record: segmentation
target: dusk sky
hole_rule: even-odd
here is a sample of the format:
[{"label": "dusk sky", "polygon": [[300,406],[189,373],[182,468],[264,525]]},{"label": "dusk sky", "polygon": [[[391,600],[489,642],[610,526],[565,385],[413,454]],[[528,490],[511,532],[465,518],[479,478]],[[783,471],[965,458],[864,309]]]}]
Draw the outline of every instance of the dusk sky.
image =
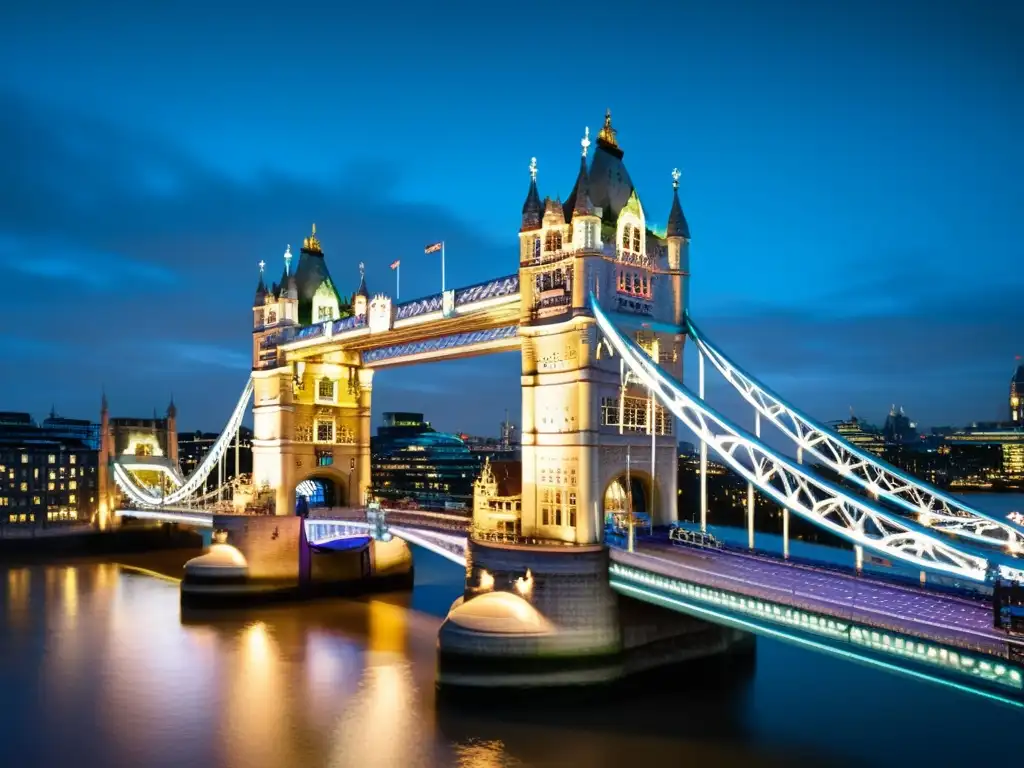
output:
[{"label": "dusk sky", "polygon": [[[741,364],[814,416],[835,420],[850,412],[880,422],[893,402],[927,426],[1002,418],[1015,354],[1024,354],[1021,227],[1024,222],[1024,3],[985,1],[729,2],[542,4],[343,4],[251,4],[221,12],[213,2],[60,4],[41,0],[0,11],[0,254],[4,291],[0,336],[0,409],[96,418],[104,386],[115,416],[149,415],[175,395],[182,429],[219,430],[244,384],[250,365],[251,305],[260,259],[276,279],[286,244],[296,251],[315,220],[333,277],[343,292],[354,291],[363,260],[371,292],[395,290],[391,261],[401,258],[403,299],[440,290],[440,264],[422,246],[445,239],[449,286],[466,285],[517,270],[517,234],[531,156],[538,157],[540,194],[567,196],[574,181],[584,126],[596,133],[609,106],[628,168],[651,221],[664,226],[671,200],[671,169],[682,168],[682,202],[691,228],[692,312],[705,331]],[[494,435],[506,407],[517,422],[520,403],[517,354],[383,372],[375,382],[374,424],[385,410],[423,410],[439,428]],[[736,399],[715,384],[710,398],[734,415]],[[686,380],[696,384],[696,363],[691,349]]]}]

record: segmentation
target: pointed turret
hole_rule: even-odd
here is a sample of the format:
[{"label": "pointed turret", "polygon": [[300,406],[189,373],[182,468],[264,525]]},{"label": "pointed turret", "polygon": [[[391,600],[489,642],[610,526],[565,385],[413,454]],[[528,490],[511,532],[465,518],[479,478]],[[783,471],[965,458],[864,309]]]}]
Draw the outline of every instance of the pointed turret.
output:
[{"label": "pointed turret", "polygon": [[566,202],[564,213],[566,220],[571,222],[573,217],[577,215],[594,215],[595,207],[590,196],[590,181],[587,166],[587,159],[588,149],[591,143],[589,137],[589,126],[585,131],[585,135],[581,142],[582,150],[580,166],[575,184]]},{"label": "pointed turret", "polygon": [[668,220],[666,234],[667,237],[682,237],[690,240],[690,233],[687,221],[683,212],[679,198],[678,190],[680,174],[679,169],[674,169],[672,174],[673,180],[673,199]]},{"label": "pointed turret", "polygon": [[280,285],[280,296],[281,298],[298,300],[298,289],[296,280],[294,274],[290,268],[290,264],[293,257],[290,250],[289,244],[284,255],[284,270]]},{"label": "pointed turret", "polygon": [[176,412],[176,407],[172,394],[171,396],[167,410],[167,415],[168,419],[172,419],[176,418],[177,410]]},{"label": "pointed turret", "polygon": [[[573,248],[578,251],[581,249],[600,250],[600,212],[594,205],[590,195],[590,179],[587,167],[588,150],[591,144],[589,136],[589,127],[587,127],[581,142],[582,151],[578,175],[573,189],[564,209],[568,209],[567,217],[572,223],[570,235]],[[574,306],[583,307],[579,303],[584,298],[574,296]],[[581,265],[579,274],[583,274]]]},{"label": "pointed turret", "polygon": [[359,286],[353,297],[352,305],[355,316],[359,317],[366,315],[369,299],[369,294],[365,278],[365,263],[359,262],[360,280]]},{"label": "pointed turret", "polygon": [[522,207],[522,221],[521,232],[535,230],[540,228],[543,209],[537,186],[537,164],[536,157],[532,157],[529,168],[531,178],[527,196]]},{"label": "pointed turret", "polygon": [[254,307],[262,307],[265,302],[268,292],[264,279],[265,262],[261,260],[259,263],[259,277],[254,300]]},{"label": "pointed turret", "polygon": [[690,235],[687,222],[683,214],[678,194],[679,179],[681,175],[677,167],[672,170],[673,200],[666,230],[667,257],[669,269],[677,273],[671,279],[673,310],[673,322],[678,325],[682,325],[689,303],[689,281],[690,277],[689,250]]}]

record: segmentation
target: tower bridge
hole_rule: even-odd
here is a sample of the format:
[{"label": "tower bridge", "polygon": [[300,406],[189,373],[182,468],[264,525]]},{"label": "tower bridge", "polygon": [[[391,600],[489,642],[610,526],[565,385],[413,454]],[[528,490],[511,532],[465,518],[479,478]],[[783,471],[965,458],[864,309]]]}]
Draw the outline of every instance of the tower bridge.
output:
[{"label": "tower bridge", "polygon": [[[263,531],[273,531],[274,547],[315,547],[343,537],[374,538],[373,524],[363,515],[370,479],[370,428],[375,375],[406,375],[390,369],[433,361],[519,350],[521,355],[522,459],[518,494],[489,497],[464,524],[389,512],[393,537],[432,549],[466,565],[466,593],[453,608],[441,636],[442,657],[455,660],[454,679],[473,679],[471,656],[542,656],[552,653],[604,658],[623,649],[611,590],[744,631],[777,631],[783,615],[805,629],[838,626],[849,644],[882,625],[842,620],[827,596],[798,611],[796,594],[765,593],[746,575],[722,584],[741,561],[711,554],[713,568],[682,562],[652,539],[628,540],[627,553],[608,552],[604,520],[640,493],[655,530],[676,523],[676,429],[681,424],[697,435],[701,448],[701,527],[708,525],[706,465],[709,450],[748,482],[748,546],[754,550],[754,489],[783,505],[787,556],[789,515],[796,514],[852,545],[859,574],[866,550],[921,573],[920,591],[929,589],[929,576],[990,590],[995,579],[1024,581],[1017,557],[1024,552],[1024,529],[957,500],[859,450],[761,385],[707,338],[689,314],[690,232],[680,201],[678,171],[666,192],[667,228],[656,233],[626,169],[610,113],[593,144],[585,131],[575,185],[566,201],[541,198],[536,159],[531,162],[518,239],[518,271],[490,280],[400,303],[368,289],[361,264],[359,285],[351,297],[339,291],[314,225],[295,259],[288,247],[279,281],[269,283],[262,261],[253,307],[252,373],[222,435],[195,473],[158,491],[137,482],[138,463],[109,456],[109,479],[121,489],[123,514],[229,528],[228,541],[237,547],[229,565],[256,579],[264,567],[276,577],[301,580],[299,557],[269,556]],[[251,398],[254,425],[252,491],[270,515],[250,516],[243,526],[190,506],[235,434]],[[311,478],[334,484],[339,505],[355,511],[334,520],[295,520],[295,487]],[[703,399],[707,361],[754,409],[752,433],[720,415]],[[977,614],[952,609],[940,615],[942,657],[961,635],[977,637]],[[863,494],[832,484],[802,463],[806,452],[864,490]],[[685,340],[698,347],[698,392],[682,386]],[[534,617],[490,647],[485,640],[487,616],[513,626],[517,615]],[[761,425],[768,422],[795,445],[795,460],[761,442]],[[806,572],[782,560],[758,573],[758,579],[810,579]],[[1021,678],[1004,641],[999,685]],[[901,648],[926,636],[914,622],[898,626]]]}]

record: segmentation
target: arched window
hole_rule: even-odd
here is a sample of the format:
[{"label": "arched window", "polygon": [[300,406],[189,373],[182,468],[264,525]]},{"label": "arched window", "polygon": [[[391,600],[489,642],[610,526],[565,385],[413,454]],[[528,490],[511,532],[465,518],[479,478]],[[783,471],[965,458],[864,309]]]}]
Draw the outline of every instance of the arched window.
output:
[{"label": "arched window", "polygon": [[277,322],[277,316],[276,311],[270,310],[267,314],[267,321],[266,321],[268,325],[273,324]]},{"label": "arched window", "polygon": [[633,227],[632,234],[632,250],[637,253],[641,253],[641,232],[639,227]]},{"label": "arched window", "polygon": [[556,252],[562,249],[562,233],[559,231],[549,231],[546,234],[545,250],[549,252]]},{"label": "arched window", "polygon": [[539,259],[541,254],[541,240],[539,236],[534,236],[532,243],[532,254],[535,259]]},{"label": "arched window", "polygon": [[627,224],[623,227],[622,234],[622,249],[626,251],[630,250],[631,238],[631,233],[633,228],[631,224]]}]

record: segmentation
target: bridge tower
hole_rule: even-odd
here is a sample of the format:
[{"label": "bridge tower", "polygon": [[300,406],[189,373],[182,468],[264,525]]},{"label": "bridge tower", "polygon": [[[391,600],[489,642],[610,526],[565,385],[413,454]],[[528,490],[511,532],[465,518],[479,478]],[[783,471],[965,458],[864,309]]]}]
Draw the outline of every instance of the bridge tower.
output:
[{"label": "bridge tower", "polygon": [[330,275],[314,223],[311,234],[305,238],[295,268],[290,246],[286,249],[281,280],[268,286],[264,278],[266,263],[260,262],[260,274],[253,305],[253,481],[256,491],[271,491],[277,515],[295,514],[296,486],[305,479],[317,479],[330,488],[330,506],[358,506],[370,474],[370,405],[373,371],[362,369],[359,353],[336,349],[294,358],[279,354],[278,344],[286,334],[292,339],[298,327],[311,328],[329,338],[335,322],[367,311],[365,278],[353,297],[343,299]]},{"label": "bridge tower", "polygon": [[588,306],[590,292],[669,371],[682,378],[683,319],[688,278],[688,228],[675,190],[665,233],[654,232],[627,171],[609,112],[588,169],[589,129],[584,137],[577,180],[566,202],[539,198],[534,161],[520,229],[520,267],[522,366],[522,536],[591,545],[601,541],[605,515],[625,508],[627,476],[635,509],[650,515],[656,525],[676,520],[677,459],[673,417],[631,381],[624,382],[619,362],[604,350]]},{"label": "bridge tower", "polygon": [[[489,472],[479,482],[468,549],[465,593],[449,613],[438,638],[441,685],[488,685],[498,669],[502,679],[534,680],[550,672],[565,683],[614,679],[626,642],[616,600],[608,584],[608,552],[602,540],[606,515],[627,512],[627,498],[659,525],[677,519],[677,457],[674,420],[637,382],[626,379],[620,363],[601,339],[590,304],[590,296],[674,376],[681,377],[689,234],[675,190],[666,232],[654,232],[626,169],[609,111],[590,160],[590,129],[585,130],[575,186],[565,202],[539,196],[536,160],[531,161],[529,187],[522,211],[519,266],[522,415],[521,446],[521,496],[518,504]],[[564,668],[566,657],[574,657],[574,672]]]}]

